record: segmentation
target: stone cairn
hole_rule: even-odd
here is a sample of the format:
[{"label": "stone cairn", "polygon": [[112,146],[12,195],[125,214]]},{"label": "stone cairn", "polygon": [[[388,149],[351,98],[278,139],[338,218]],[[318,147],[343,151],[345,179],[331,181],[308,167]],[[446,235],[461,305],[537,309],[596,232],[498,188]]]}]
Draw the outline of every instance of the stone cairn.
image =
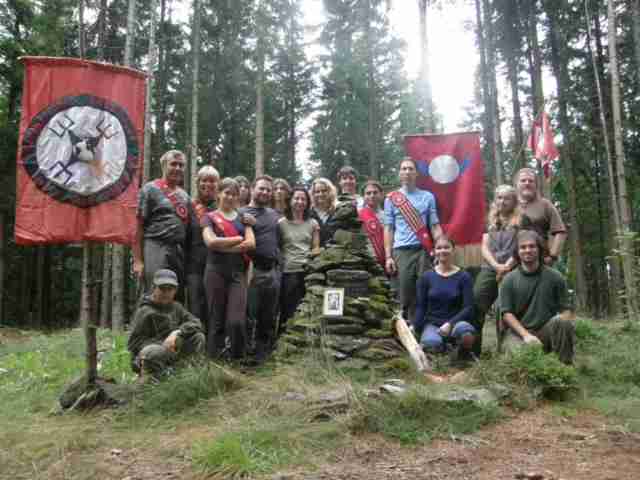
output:
[{"label": "stone cairn", "polygon": [[[309,262],[305,275],[306,294],[293,317],[289,320],[287,333],[279,339],[278,354],[281,358],[315,349],[324,355],[335,360],[337,367],[365,369],[371,367],[394,368],[409,364],[400,358],[406,357],[406,352],[394,337],[392,320],[396,306],[392,298],[388,280],[371,252],[367,236],[364,232],[352,197],[341,196],[334,217],[337,227],[333,239],[319,255]],[[343,316],[323,316],[324,288],[345,288]]]}]

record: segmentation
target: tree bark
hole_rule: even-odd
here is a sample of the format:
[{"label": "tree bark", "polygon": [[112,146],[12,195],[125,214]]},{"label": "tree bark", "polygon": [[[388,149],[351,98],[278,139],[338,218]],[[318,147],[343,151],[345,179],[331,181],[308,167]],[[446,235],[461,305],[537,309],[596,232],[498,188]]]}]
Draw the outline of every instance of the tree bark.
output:
[{"label": "tree bark", "polygon": [[426,133],[436,133],[433,102],[430,79],[430,71],[428,55],[429,47],[427,23],[428,9],[429,0],[418,0],[420,29],[421,58],[420,77],[418,82],[420,94],[422,98],[424,111],[426,119],[425,126]]},{"label": "tree bark", "polygon": [[501,185],[504,181],[502,144],[500,111],[499,106],[496,73],[496,37],[493,16],[494,8],[489,0],[482,0],[484,16],[485,20],[484,24],[487,32],[486,43],[489,97],[491,101],[489,113],[492,119],[492,144],[494,149],[493,154],[495,170],[495,181],[496,185]]},{"label": "tree bark", "polygon": [[5,324],[4,311],[5,289],[4,290],[5,268],[5,255],[6,251],[5,244],[5,213],[2,211],[0,211],[0,326]]},{"label": "tree bark", "polygon": [[[494,173],[497,168],[495,160],[495,150],[493,124],[494,118],[492,114],[493,99],[491,94],[489,76],[487,57],[487,47],[485,38],[483,25],[481,0],[475,0],[476,20],[476,32],[479,52],[480,54],[480,72],[482,92],[483,108],[483,131],[488,153],[488,164],[492,166]],[[497,178],[496,174],[493,178]]]},{"label": "tree bark", "polygon": [[97,349],[96,328],[97,326],[95,289],[94,272],[92,268],[92,251],[93,247],[89,242],[85,242],[83,246],[82,292],[83,296],[81,314],[83,329],[85,333],[86,355],[86,376],[88,385],[95,385],[97,374]]},{"label": "tree bark", "polygon": [[632,20],[633,42],[634,59],[635,63],[636,80],[640,85],[640,0],[631,0],[632,8]]},{"label": "tree bark", "polygon": [[195,195],[197,190],[196,180],[198,153],[198,112],[199,90],[199,73],[200,51],[200,25],[201,19],[200,4],[199,0],[194,0],[193,5],[193,65],[192,72],[193,82],[192,86],[191,133],[190,172],[187,182],[189,185],[189,190],[192,195]]},{"label": "tree bark", "polygon": [[127,21],[125,45],[124,65],[128,67],[132,67],[133,47],[136,36],[136,4],[137,0],[128,0],[128,8]]},{"label": "tree bark", "polygon": [[150,177],[151,159],[152,122],[153,102],[154,79],[157,60],[156,29],[157,17],[156,19],[157,0],[150,0],[149,8],[150,18],[150,24],[149,37],[147,75],[148,73],[145,109],[144,151],[143,172],[143,184],[149,181]]},{"label": "tree bark", "polygon": [[520,41],[520,37],[516,28],[516,23],[520,24],[516,3],[512,1],[505,1],[506,6],[504,14],[505,30],[505,46],[507,69],[507,76],[511,90],[511,97],[513,116],[514,142],[515,164],[520,166],[524,164],[524,150],[523,152],[524,137],[519,96],[518,65],[518,60],[521,56]]},{"label": "tree bark", "polygon": [[617,59],[616,15],[614,1],[608,0],[608,42],[610,66],[612,111],[613,119],[614,143],[616,157],[617,181],[617,199],[620,217],[617,226],[621,254],[626,296],[625,301],[629,318],[635,321],[639,312],[634,267],[634,258],[633,235],[631,220],[631,215],[625,175],[625,152],[623,142],[623,133],[621,105],[620,82]]},{"label": "tree bark", "polygon": [[576,280],[576,306],[578,311],[584,311],[587,306],[588,291],[586,281],[581,239],[585,237],[581,233],[581,225],[579,221],[578,214],[574,160],[574,153],[568,109],[568,102],[565,93],[570,90],[568,67],[568,58],[565,46],[567,42],[559,29],[560,20],[558,14],[557,4],[551,0],[545,0],[545,8],[549,23],[549,34],[551,49],[551,58],[552,68],[557,84],[560,127],[563,138],[563,144],[561,158],[568,184],[569,216],[570,229],[569,233]]},{"label": "tree bark", "polygon": [[257,17],[256,21],[257,25],[257,59],[256,102],[255,146],[255,173],[256,177],[264,174],[265,170],[264,165],[264,89],[265,75],[264,71],[265,63],[265,49],[263,8],[263,3],[260,1],[257,8]]},{"label": "tree bark", "polygon": [[84,59],[86,55],[86,43],[85,45],[86,38],[84,22],[84,4],[85,0],[79,0],[79,8],[78,13],[79,17],[78,24],[78,29],[79,51],[79,56]]},{"label": "tree bark", "polygon": [[371,0],[367,0],[366,9],[366,14],[365,39],[367,51],[367,73],[368,81],[367,90],[368,112],[368,143],[369,165],[369,175],[373,178],[379,178],[379,165],[377,152],[378,134],[377,136],[376,102],[377,98],[376,93],[376,85],[374,73],[374,49],[371,24],[372,20],[372,10],[373,8]]},{"label": "tree bark", "polygon": [[100,9],[98,19],[98,59],[102,61],[106,61],[105,55],[106,37],[106,27],[107,5],[107,0],[100,0]]}]

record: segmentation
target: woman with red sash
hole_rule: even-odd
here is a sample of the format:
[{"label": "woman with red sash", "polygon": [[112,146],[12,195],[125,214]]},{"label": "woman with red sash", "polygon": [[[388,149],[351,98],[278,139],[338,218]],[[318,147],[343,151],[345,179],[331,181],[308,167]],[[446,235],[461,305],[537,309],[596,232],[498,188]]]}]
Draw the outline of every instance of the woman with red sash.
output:
[{"label": "woman with red sash", "polygon": [[384,270],[385,267],[384,234],[383,220],[384,211],[381,207],[384,197],[384,193],[381,184],[374,180],[370,180],[365,183],[363,191],[364,203],[363,207],[358,210],[358,214],[364,229],[368,236],[372,253]]},{"label": "woman with red sash", "polygon": [[218,209],[206,214],[203,223],[203,238],[209,252],[204,277],[209,313],[207,335],[207,355],[214,359],[220,358],[224,351],[226,337],[230,338],[230,355],[232,359],[240,359],[244,358],[247,341],[246,334],[247,272],[249,261],[247,252],[255,248],[255,238],[251,226],[244,225],[236,209],[239,193],[239,185],[233,178],[225,178],[219,185]]}]

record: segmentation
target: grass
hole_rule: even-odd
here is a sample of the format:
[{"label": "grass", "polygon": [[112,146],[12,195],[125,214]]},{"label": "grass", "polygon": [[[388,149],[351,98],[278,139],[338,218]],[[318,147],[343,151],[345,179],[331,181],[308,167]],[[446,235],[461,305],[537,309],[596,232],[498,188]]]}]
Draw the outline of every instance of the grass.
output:
[{"label": "grass", "polygon": [[[466,401],[447,403],[429,396],[429,388],[402,361],[388,369],[338,370],[332,361],[320,353],[311,353],[279,363],[269,363],[248,373],[231,367],[222,368],[212,364],[187,366],[154,388],[135,389],[125,336],[99,331],[100,373],[134,392],[131,402],[125,407],[79,414],[52,415],[58,397],[64,386],[84,371],[84,340],[81,330],[71,330],[49,335],[30,333],[6,342],[0,331],[0,477],[22,479],[123,477],[108,460],[111,449],[134,449],[154,465],[190,462],[195,472],[222,477],[264,476],[296,466],[309,470],[330,459],[346,442],[353,443],[361,434],[381,435],[404,446],[469,433],[503,418],[504,407],[492,404],[480,405]],[[576,330],[578,344],[575,368],[567,367],[536,349],[526,349],[511,358],[491,355],[491,335],[486,335],[486,352],[479,363],[468,372],[481,386],[506,385],[512,392],[504,403],[524,409],[538,404],[535,395],[542,392],[553,399],[552,414],[568,418],[578,416],[585,408],[600,411],[627,430],[640,431],[640,328],[622,322],[605,324],[579,318]],[[404,379],[407,384],[417,386],[404,395],[375,397],[364,393],[391,377]],[[347,391],[348,407],[318,416],[323,407],[312,399],[327,391]],[[438,370],[447,374],[448,365],[439,361]]]},{"label": "grass", "polygon": [[483,426],[498,420],[502,415],[498,405],[482,405],[469,401],[447,402],[432,398],[426,389],[414,389],[407,394],[399,397],[368,398],[363,400],[359,413],[352,417],[350,427],[354,433],[372,432],[379,433],[408,445],[428,442],[434,438],[445,438],[474,432]]}]

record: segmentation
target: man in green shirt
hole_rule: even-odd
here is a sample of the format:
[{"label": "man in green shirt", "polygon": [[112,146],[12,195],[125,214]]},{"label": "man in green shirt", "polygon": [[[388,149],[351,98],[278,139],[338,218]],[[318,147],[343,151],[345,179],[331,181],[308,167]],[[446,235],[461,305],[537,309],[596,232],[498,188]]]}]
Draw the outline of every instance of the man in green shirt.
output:
[{"label": "man in green shirt", "polygon": [[573,315],[569,307],[567,286],[564,277],[557,271],[545,265],[542,260],[544,245],[542,238],[534,231],[525,230],[518,233],[516,241],[516,258],[520,263],[519,267],[507,275],[501,285],[499,296],[503,322],[507,328],[504,340],[505,351],[512,351],[524,344],[542,344],[546,352],[556,352],[561,361],[568,364],[573,363],[574,351],[575,326]]}]

